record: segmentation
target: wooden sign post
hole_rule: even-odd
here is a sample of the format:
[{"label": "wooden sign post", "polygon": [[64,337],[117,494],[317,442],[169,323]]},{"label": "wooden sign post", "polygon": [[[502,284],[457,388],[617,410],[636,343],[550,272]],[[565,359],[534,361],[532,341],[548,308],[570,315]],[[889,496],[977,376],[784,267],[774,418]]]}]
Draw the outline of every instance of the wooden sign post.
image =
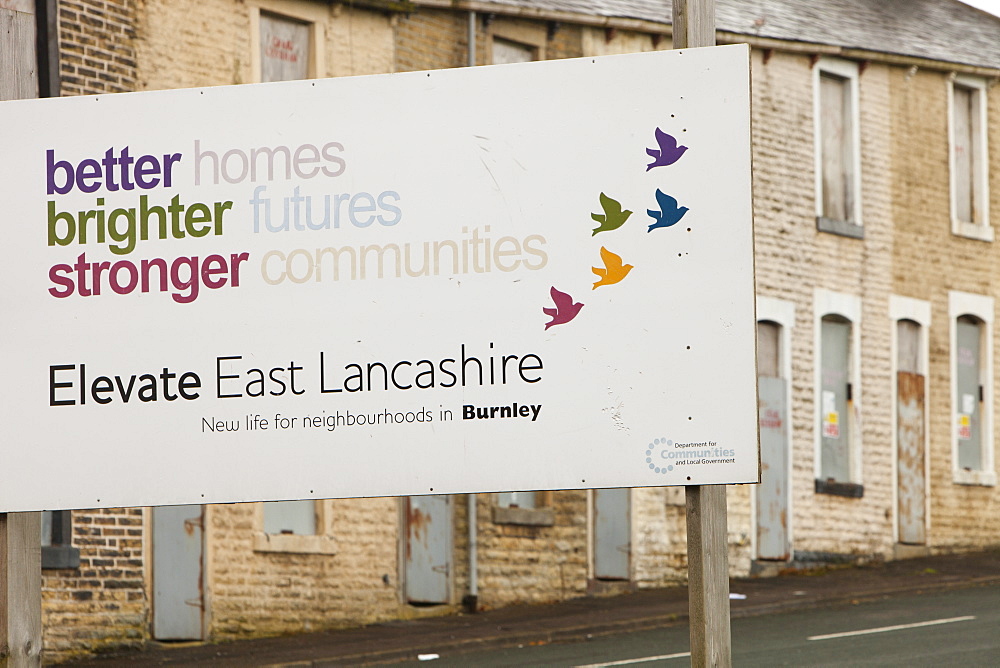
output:
[{"label": "wooden sign post", "polygon": [[41,587],[40,512],[22,513],[0,513],[0,668],[27,668],[41,665]]},{"label": "wooden sign post", "polygon": [[[36,512],[24,513],[0,513],[0,668],[27,668],[41,665],[41,583],[40,514]],[[0,74],[0,101],[38,97],[35,8],[32,0],[3,3],[0,7]]]},{"label": "wooden sign post", "polygon": [[[688,545],[690,646],[692,666],[701,667],[709,666],[727,667],[732,666],[728,568],[726,486],[722,485],[692,485],[686,487],[686,510]],[[715,0],[673,0],[673,48],[678,49],[696,47],[715,46]]]}]

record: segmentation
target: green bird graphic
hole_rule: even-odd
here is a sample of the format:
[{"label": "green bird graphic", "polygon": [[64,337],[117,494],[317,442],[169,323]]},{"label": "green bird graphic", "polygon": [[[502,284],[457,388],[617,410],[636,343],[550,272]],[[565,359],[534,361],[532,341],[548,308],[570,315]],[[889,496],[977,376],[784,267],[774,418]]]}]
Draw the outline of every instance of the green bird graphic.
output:
[{"label": "green bird graphic", "polygon": [[595,228],[592,233],[592,236],[600,232],[616,230],[622,226],[633,212],[629,210],[623,210],[620,203],[600,192],[600,201],[604,214],[591,213],[593,220],[599,223],[599,227]]}]

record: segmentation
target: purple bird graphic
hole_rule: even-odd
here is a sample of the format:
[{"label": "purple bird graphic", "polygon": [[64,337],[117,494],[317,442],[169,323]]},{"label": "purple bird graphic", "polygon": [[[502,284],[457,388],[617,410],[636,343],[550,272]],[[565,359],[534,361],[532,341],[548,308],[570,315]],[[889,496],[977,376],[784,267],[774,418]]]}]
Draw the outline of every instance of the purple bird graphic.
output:
[{"label": "purple bird graphic", "polygon": [[647,154],[654,160],[647,165],[646,172],[655,167],[671,165],[678,161],[683,154],[688,150],[688,146],[678,146],[677,141],[674,137],[657,128],[655,130],[655,138],[658,145],[658,149],[648,148],[646,150]]},{"label": "purple bird graphic", "polygon": [[550,290],[550,294],[556,308],[542,308],[544,313],[553,319],[545,325],[545,330],[554,325],[564,324],[569,322],[574,319],[584,305],[578,302],[574,303],[571,296],[558,290],[553,286]]}]

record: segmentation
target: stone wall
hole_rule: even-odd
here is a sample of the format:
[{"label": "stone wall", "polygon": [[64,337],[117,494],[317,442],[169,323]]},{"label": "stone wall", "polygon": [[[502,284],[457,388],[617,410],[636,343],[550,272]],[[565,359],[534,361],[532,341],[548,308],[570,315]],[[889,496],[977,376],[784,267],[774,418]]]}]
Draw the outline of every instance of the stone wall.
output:
[{"label": "stone wall", "polygon": [[[932,319],[928,334],[929,350],[928,382],[930,503],[928,541],[933,549],[943,551],[997,544],[1000,533],[1000,496],[995,486],[956,484],[951,443],[955,421],[951,384],[953,373],[950,356],[952,346],[948,291],[961,291],[995,298],[1000,287],[1000,259],[994,247],[996,243],[958,236],[952,233],[950,206],[949,132],[948,90],[951,72],[896,67],[891,76],[892,102],[891,109],[895,183],[892,197],[897,236],[894,244],[893,293],[930,302]],[[994,85],[988,92],[988,143],[990,155],[990,220],[994,230],[1000,220],[1000,114],[1000,89]],[[993,326],[993,388],[997,388],[999,332]],[[998,420],[994,417],[993,444],[998,443]],[[999,393],[994,390],[993,416],[997,415]]]},{"label": "stone wall", "polygon": [[[756,277],[758,294],[790,301],[796,308],[796,321],[791,336],[792,539],[795,552],[860,556],[888,555],[892,541],[892,476],[890,356],[890,330],[887,318],[893,236],[891,197],[889,66],[870,63],[859,76],[860,100],[863,240],[817,231],[814,156],[813,61],[809,55],[753,51],[753,137]],[[817,363],[814,291],[819,288],[861,298],[860,345],[860,391],[855,387],[854,418],[860,438],[862,498],[848,498],[815,492],[818,419],[816,409]]]},{"label": "stone wall", "polygon": [[293,536],[297,545],[269,544],[263,535],[261,503],[215,505],[207,507],[207,585],[209,600],[209,637],[214,640],[304,632],[362,624],[403,616],[398,591],[398,501],[394,498],[319,501],[321,521],[316,536]]},{"label": "stone wall", "polygon": [[[551,507],[553,520],[550,525],[543,520],[533,524],[532,518],[503,517],[503,513],[496,513],[494,494],[478,495],[477,511],[479,518],[478,539],[479,605],[486,609],[517,603],[537,603],[557,601],[582,595],[587,591],[587,492],[582,489],[539,494],[539,498],[552,500],[539,505]],[[467,562],[467,557],[458,556],[458,563]]]}]

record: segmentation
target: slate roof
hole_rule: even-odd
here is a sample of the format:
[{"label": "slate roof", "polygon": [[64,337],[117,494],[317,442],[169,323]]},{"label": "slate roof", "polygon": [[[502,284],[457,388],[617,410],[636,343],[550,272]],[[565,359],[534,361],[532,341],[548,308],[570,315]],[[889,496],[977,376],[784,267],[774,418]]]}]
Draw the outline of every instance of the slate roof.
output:
[{"label": "slate roof", "polygon": [[[821,44],[1000,69],[1000,18],[971,7],[957,0],[716,0],[716,22],[718,30],[779,40]],[[638,19],[667,24],[671,22],[672,6],[670,0],[492,0],[492,4],[595,16]]]}]

